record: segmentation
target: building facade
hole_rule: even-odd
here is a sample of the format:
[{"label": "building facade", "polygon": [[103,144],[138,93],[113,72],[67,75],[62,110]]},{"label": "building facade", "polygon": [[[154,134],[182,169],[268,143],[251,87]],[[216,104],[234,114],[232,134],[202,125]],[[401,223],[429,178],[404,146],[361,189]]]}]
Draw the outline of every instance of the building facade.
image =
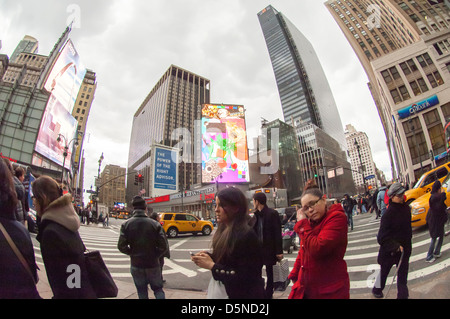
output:
[{"label": "building facade", "polygon": [[348,152],[348,156],[350,160],[353,178],[357,193],[363,193],[368,191],[373,188],[376,188],[382,184],[378,180],[377,169],[373,159],[370,143],[366,133],[357,131],[351,124],[346,126],[346,132],[345,130]]},{"label": "building facade", "polygon": [[449,42],[450,13],[448,7],[441,1],[388,0],[384,1],[370,0],[337,0],[325,2],[325,4],[357,55],[369,79],[369,86],[383,126],[390,155],[393,178],[411,185],[426,171],[446,161],[444,127],[450,116],[450,99],[449,90],[450,78],[449,69],[450,63]]},{"label": "building facade", "polygon": [[34,54],[38,52],[39,45],[38,40],[31,36],[27,35],[19,42],[19,44],[18,45],[11,56],[10,61],[14,63],[18,61],[15,60],[18,60],[20,55],[23,53],[27,53]]},{"label": "building facade", "polygon": [[[201,163],[194,160],[194,153],[201,154],[201,145],[194,144],[196,130],[195,123],[201,120],[201,105],[210,103],[210,80],[176,66],[171,65],[148,95],[135,114],[133,120],[128,161],[127,194],[126,202],[130,204],[133,197],[145,190],[145,197],[153,197],[149,194],[150,186],[150,175],[153,171],[151,160],[151,149],[153,144],[160,144],[171,147],[179,147],[181,139],[187,147],[180,147],[182,161],[179,165],[179,188],[186,190],[196,184],[201,184]],[[133,171],[143,175],[143,183],[135,184]],[[194,151],[194,147],[199,148]]]},{"label": "building facade", "polygon": [[110,208],[114,208],[115,202],[125,203],[126,186],[125,184],[126,176],[126,168],[121,167],[116,165],[106,165],[101,174],[100,177],[98,186],[100,186],[98,196],[98,202],[105,205]]}]

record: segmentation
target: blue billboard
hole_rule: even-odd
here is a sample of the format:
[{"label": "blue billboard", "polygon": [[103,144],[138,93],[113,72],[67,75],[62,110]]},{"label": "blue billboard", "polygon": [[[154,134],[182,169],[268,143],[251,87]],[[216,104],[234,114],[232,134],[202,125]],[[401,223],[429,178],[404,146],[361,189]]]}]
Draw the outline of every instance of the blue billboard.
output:
[{"label": "blue billboard", "polygon": [[398,113],[399,119],[403,119],[408,118],[408,117],[438,104],[439,104],[439,101],[437,95],[434,95],[430,97],[417,103],[399,110]]},{"label": "blue billboard", "polygon": [[153,150],[154,162],[154,166],[153,187],[152,196],[159,195],[164,195],[178,191],[177,182],[177,169],[178,167],[177,162],[178,150],[170,148],[158,146],[155,146]]}]

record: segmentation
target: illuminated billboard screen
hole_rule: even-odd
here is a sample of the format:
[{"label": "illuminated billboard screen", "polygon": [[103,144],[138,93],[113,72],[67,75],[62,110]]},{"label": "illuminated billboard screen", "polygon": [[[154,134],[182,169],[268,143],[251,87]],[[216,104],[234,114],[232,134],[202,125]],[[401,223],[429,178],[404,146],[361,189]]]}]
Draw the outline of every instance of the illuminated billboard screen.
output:
[{"label": "illuminated billboard screen", "polygon": [[248,153],[244,107],[241,105],[219,105],[205,104],[202,109],[202,183],[249,183],[249,172]]},{"label": "illuminated billboard screen", "polygon": [[[42,119],[36,144],[35,150],[59,165],[64,165],[69,170],[71,166],[71,162],[73,143],[69,145],[68,154],[64,163],[64,148],[75,136],[78,123],[76,119],[72,116],[72,111],[82,82],[86,73],[86,69],[80,61],[79,55],[73,45],[72,41],[69,39],[62,49],[46,81],[44,86],[51,94]],[[58,143],[57,141],[59,134],[65,137]]]}]

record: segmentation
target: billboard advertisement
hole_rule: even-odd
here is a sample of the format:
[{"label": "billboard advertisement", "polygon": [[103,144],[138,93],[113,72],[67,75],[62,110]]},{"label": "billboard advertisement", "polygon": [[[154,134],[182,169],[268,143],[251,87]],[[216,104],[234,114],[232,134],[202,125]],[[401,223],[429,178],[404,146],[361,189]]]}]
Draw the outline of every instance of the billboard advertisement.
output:
[{"label": "billboard advertisement", "polygon": [[245,119],[245,111],[243,105],[225,105],[205,104],[202,109],[202,183],[246,183],[250,182],[249,171],[248,152]]},{"label": "billboard advertisement", "polygon": [[153,168],[152,191],[152,197],[162,196],[178,192],[178,177],[177,179],[178,171],[178,149],[165,146],[161,145],[154,145],[152,153],[153,159]]},{"label": "billboard advertisement", "polygon": [[[77,128],[77,121],[72,115],[72,111],[82,82],[86,73],[86,69],[82,64],[70,38],[62,49],[43,87],[51,93],[51,94],[42,119],[36,144],[35,151],[41,154],[61,166],[65,163],[64,167],[70,170],[73,144],[69,144],[68,154],[65,160],[63,155],[65,146],[75,137]],[[60,133],[63,137],[60,142],[56,142]]]}]

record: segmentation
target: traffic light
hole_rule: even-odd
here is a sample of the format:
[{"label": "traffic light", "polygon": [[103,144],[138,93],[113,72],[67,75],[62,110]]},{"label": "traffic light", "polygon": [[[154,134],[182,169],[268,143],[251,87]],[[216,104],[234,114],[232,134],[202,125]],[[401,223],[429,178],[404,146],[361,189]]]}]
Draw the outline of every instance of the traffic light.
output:
[{"label": "traffic light", "polygon": [[139,183],[143,183],[143,175],[142,174],[138,174],[138,181]]},{"label": "traffic light", "polygon": [[138,175],[135,175],[135,180],[134,184],[137,185],[138,185],[138,181],[139,181]]}]

